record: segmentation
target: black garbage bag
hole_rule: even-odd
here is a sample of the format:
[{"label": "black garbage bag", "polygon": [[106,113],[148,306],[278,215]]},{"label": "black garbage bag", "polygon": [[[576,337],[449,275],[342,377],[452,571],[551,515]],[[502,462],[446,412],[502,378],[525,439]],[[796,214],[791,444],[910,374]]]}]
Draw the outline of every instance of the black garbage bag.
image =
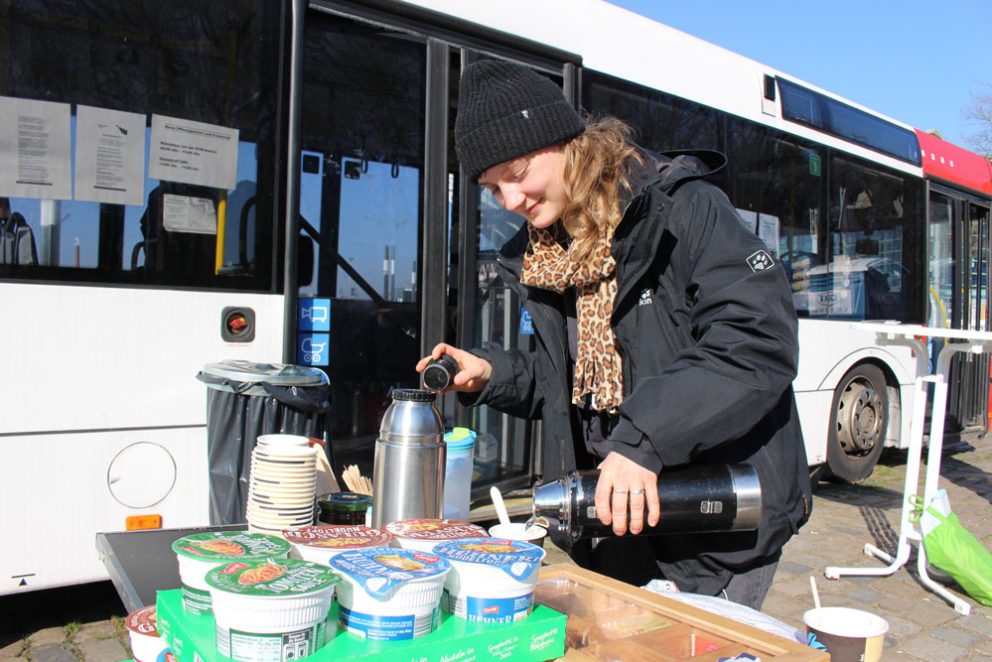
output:
[{"label": "black garbage bag", "polygon": [[241,361],[227,361],[206,366],[196,378],[207,385],[207,428],[208,446],[210,525],[221,525],[245,522],[250,472],[250,458],[258,437],[265,434],[294,434],[326,440],[326,414],[330,406],[330,386],[326,376],[321,370],[290,365],[253,363]]}]

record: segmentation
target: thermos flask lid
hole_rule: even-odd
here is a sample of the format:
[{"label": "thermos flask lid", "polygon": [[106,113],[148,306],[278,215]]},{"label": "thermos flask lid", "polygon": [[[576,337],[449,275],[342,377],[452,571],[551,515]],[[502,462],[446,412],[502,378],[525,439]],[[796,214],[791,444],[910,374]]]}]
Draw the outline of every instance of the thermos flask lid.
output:
[{"label": "thermos flask lid", "polygon": [[391,393],[392,400],[402,401],[425,402],[435,402],[436,394],[430,391],[421,389],[393,389]]},{"label": "thermos flask lid", "polygon": [[433,391],[439,391],[447,388],[450,384],[453,377],[458,371],[458,367],[456,361],[449,355],[445,355],[438,359],[431,361],[425,369],[423,373],[423,380],[425,387]]}]

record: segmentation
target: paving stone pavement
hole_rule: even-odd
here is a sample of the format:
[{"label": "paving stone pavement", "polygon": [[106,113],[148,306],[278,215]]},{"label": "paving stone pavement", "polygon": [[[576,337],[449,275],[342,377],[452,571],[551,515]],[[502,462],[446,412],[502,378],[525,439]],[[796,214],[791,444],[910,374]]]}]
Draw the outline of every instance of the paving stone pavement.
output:
[{"label": "paving stone pavement", "polygon": [[[860,486],[819,483],[811,520],[786,547],[772,588],[762,611],[800,629],[804,612],[812,606],[809,577],[815,576],[822,605],[847,606],[870,611],[885,618],[890,626],[882,659],[937,662],[992,660],[992,609],[969,599],[973,613],[964,617],[918,581],[915,545],[908,564],[888,577],[844,577],[828,581],[823,574],[825,566],[885,566],[883,562],[862,554],[866,542],[892,552],[898,537],[905,469],[905,452],[888,451],[872,476]],[[126,632],[122,624],[123,608],[109,583],[0,598],[0,662],[116,662],[130,657]],[[942,460],[940,486],[947,489],[953,508],[966,528],[992,550],[992,434],[947,453]],[[24,619],[33,610],[46,610],[47,619]],[[552,548],[549,561],[568,559]],[[35,621],[46,625],[31,629]],[[964,596],[959,587],[950,590]]]}]

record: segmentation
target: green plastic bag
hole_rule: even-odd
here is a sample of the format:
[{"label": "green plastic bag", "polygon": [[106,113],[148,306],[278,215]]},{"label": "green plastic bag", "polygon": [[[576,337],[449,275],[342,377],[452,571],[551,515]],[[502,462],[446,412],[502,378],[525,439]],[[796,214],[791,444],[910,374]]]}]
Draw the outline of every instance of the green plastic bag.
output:
[{"label": "green plastic bag", "polygon": [[921,519],[925,550],[929,562],[950,574],[955,580],[971,597],[985,605],[992,606],[992,555],[973,534],[966,529],[951,510],[945,490],[938,490]]}]

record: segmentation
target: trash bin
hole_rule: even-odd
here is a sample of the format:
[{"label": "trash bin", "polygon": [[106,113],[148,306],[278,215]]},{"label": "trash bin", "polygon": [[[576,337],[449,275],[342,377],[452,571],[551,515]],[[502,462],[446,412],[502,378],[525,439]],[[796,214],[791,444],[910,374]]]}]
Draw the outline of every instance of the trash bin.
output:
[{"label": "trash bin", "polygon": [[237,360],[230,360],[206,365],[196,378],[207,385],[207,420],[210,520],[211,526],[245,522],[250,470],[250,458],[258,436],[277,433],[296,434],[325,440],[326,426],[325,415],[330,405],[330,388],[326,374],[319,369],[292,365],[261,363]]}]

